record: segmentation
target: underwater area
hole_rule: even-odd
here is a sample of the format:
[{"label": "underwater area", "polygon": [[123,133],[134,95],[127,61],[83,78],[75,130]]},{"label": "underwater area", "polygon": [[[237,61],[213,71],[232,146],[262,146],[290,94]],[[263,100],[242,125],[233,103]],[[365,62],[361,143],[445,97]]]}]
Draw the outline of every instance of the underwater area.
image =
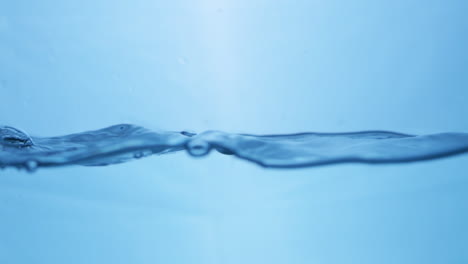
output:
[{"label": "underwater area", "polygon": [[0,263],[18,264],[29,263],[181,263],[320,263],[333,264],[356,263],[468,263],[468,17],[468,2],[463,0],[325,1],[206,0],[184,1],[16,1],[0,0]]}]

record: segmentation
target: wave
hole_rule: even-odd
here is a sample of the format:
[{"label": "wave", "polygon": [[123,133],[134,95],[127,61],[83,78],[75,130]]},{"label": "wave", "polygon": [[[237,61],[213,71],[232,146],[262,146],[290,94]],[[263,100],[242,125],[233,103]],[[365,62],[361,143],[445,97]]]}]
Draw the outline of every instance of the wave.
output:
[{"label": "wave", "polygon": [[205,156],[212,150],[253,162],[263,167],[278,168],[296,168],[349,162],[370,163],[402,163],[435,159],[468,152],[468,133],[443,133],[427,135],[411,135],[386,131],[366,131],[347,133],[305,133],[278,135],[257,135],[228,133],[217,131],[208,131],[198,134],[189,132],[155,131],[131,124],[120,124],[101,129],[54,137],[32,137],[25,132],[14,127],[0,126],[0,168],[14,167],[33,171],[40,167],[51,167],[71,165],[103,166],[125,162],[133,159],[185,150],[193,156]]}]

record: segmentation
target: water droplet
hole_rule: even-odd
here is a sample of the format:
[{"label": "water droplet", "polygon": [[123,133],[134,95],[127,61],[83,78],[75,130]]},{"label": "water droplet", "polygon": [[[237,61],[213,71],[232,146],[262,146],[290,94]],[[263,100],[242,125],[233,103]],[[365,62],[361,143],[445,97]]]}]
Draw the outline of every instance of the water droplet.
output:
[{"label": "water droplet", "polygon": [[38,167],[38,163],[37,162],[33,160],[30,160],[26,162],[25,167],[28,172],[32,172],[36,171]]}]

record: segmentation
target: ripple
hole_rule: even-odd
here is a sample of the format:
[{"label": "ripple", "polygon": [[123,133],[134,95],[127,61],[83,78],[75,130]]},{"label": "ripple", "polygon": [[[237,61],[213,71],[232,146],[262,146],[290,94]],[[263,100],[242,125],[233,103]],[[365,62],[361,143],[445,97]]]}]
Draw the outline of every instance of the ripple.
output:
[{"label": "ripple", "polygon": [[103,166],[125,162],[150,156],[154,154],[163,154],[185,150],[191,155],[196,157],[208,155],[213,148],[222,154],[233,155],[241,159],[253,162],[264,167],[279,168],[294,168],[351,162],[380,164],[381,163],[401,163],[427,160],[445,157],[468,152],[468,133],[445,133],[426,135],[411,135],[386,131],[366,131],[347,133],[305,133],[278,135],[256,135],[227,133],[218,131],[208,131],[198,134],[190,132],[153,131],[140,126],[129,124],[119,124],[102,129],[52,137],[33,137],[21,130],[8,126],[0,126],[0,168],[14,167],[32,172],[42,167],[48,167],[72,165]]}]

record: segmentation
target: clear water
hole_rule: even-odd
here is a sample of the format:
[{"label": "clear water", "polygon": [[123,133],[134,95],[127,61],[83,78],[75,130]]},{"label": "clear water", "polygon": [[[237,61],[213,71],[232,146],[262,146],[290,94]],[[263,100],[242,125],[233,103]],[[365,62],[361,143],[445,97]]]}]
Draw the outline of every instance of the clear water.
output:
[{"label": "clear water", "polygon": [[397,163],[427,160],[468,152],[468,133],[445,133],[422,136],[417,136],[385,131],[368,131],[349,133],[304,133],[285,135],[268,135],[260,136],[244,134],[233,134],[216,131],[208,131],[198,135],[192,132],[155,132],[135,125],[121,124],[98,130],[82,132],[64,136],[52,137],[31,137],[21,130],[6,126],[0,127],[0,145],[2,149],[0,156],[0,167],[17,167],[33,171],[40,167],[61,166],[75,164],[93,166],[102,166],[125,162],[131,159],[137,159],[155,154],[164,154],[186,149],[192,156],[205,156],[214,148],[223,154],[233,155],[256,163],[265,167],[282,168],[295,168],[347,162],[378,163]]},{"label": "clear water", "polygon": [[[289,135],[300,132],[394,131],[418,137],[370,141],[383,144],[374,154],[397,156],[402,152],[389,146],[414,147],[412,154],[450,154],[467,142],[461,134],[443,134],[447,132],[468,133],[468,95],[468,20],[466,16],[468,2],[463,0],[395,1],[352,0],[306,1],[197,1],[10,1],[0,0],[0,123],[25,131],[7,130],[13,139],[2,138],[2,166],[23,158],[16,166],[40,167],[33,173],[8,167],[0,171],[0,263],[214,263],[384,263],[468,263],[468,155],[453,155],[447,158],[408,163],[374,164],[348,163],[292,169],[265,168],[232,155],[222,155],[215,150],[197,159],[182,149],[177,153],[143,158],[109,166],[62,166],[42,168],[41,159],[48,152],[51,159],[77,154],[59,148],[55,155],[50,154],[41,138],[68,135],[124,123],[138,125],[157,133],[194,143],[195,154],[204,154],[206,140],[227,154],[233,150],[248,151],[233,153],[252,161],[273,158],[262,151],[254,154],[256,144],[241,147],[228,145],[237,142],[260,141],[277,149],[270,138],[253,138],[245,135]],[[344,152],[335,145],[336,136],[319,148],[338,152],[320,151],[327,159]],[[237,140],[220,140],[202,132],[211,130],[224,131]],[[370,146],[354,146],[346,152],[356,157],[368,153]],[[116,150],[127,144],[135,144],[114,136]],[[318,149],[300,146],[309,158]],[[134,158],[135,152],[119,156],[118,161]],[[192,130],[199,133],[192,138],[179,132]],[[400,139],[403,145],[387,144]],[[288,155],[279,160],[290,162]],[[148,150],[136,155],[145,156]]]}]

